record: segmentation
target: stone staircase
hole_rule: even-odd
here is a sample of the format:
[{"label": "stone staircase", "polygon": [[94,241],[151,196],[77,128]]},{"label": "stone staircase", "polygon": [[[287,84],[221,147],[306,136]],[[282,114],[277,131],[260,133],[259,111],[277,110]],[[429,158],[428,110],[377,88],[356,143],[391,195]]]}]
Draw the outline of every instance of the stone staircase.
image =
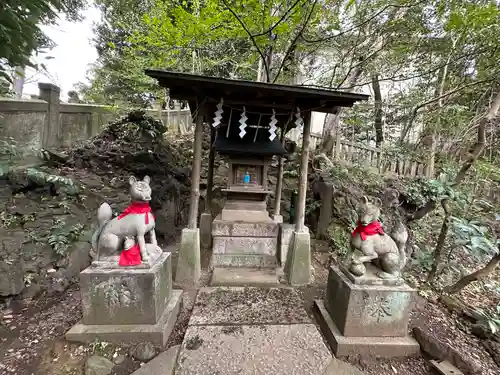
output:
[{"label": "stone staircase", "polygon": [[212,285],[229,285],[233,286],[248,285],[257,285],[262,286],[279,284],[279,280],[281,260],[279,246],[280,225],[269,218],[264,218],[259,221],[233,221],[225,220],[221,217],[217,217],[212,224],[213,249],[211,262],[212,274]]}]

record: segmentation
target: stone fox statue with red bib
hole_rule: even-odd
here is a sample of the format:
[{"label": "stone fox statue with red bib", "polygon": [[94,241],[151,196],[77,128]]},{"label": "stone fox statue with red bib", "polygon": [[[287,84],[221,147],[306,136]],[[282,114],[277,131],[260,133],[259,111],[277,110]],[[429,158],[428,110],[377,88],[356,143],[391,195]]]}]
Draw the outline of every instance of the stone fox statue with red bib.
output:
[{"label": "stone fox statue with red bib", "polygon": [[399,278],[406,261],[405,249],[408,238],[408,233],[406,228],[400,221],[391,234],[385,234],[381,224],[379,221],[381,201],[377,204],[370,203],[365,196],[364,201],[359,207],[358,212],[358,225],[352,234],[351,243],[351,247],[354,251],[352,261],[348,271],[357,276],[361,276],[367,271],[363,263],[368,262],[373,263],[383,271],[378,273],[378,277],[385,279],[390,279]]},{"label": "stone fox statue with red bib", "polygon": [[[149,203],[151,199],[151,195],[150,178],[147,176],[141,181],[132,176],[129,180],[130,190],[130,195],[132,202],[119,216],[113,218],[112,210],[108,203],[103,203],[98,210],[98,228],[93,237],[93,247],[97,254],[97,260],[103,259],[111,256],[120,255],[119,266],[129,266],[141,264],[142,261],[146,263],[150,260],[151,252],[156,254],[162,250],[158,247],[155,230],[155,219],[151,211]],[[150,238],[150,243],[146,243],[146,236]]]}]

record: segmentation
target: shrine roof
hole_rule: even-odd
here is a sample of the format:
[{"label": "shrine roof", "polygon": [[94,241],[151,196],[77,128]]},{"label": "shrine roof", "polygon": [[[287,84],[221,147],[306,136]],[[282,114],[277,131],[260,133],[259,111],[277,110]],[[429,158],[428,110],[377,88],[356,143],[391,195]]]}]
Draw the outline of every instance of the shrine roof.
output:
[{"label": "shrine roof", "polygon": [[248,127],[245,129],[246,133],[244,137],[239,137],[239,133],[240,129],[236,126],[232,126],[227,134],[225,130],[217,132],[215,143],[215,148],[219,153],[224,154],[258,155],[266,156],[269,155],[282,155],[286,154],[286,151],[277,137],[272,140],[269,139],[268,129],[259,129]]},{"label": "shrine roof", "polygon": [[158,80],[159,85],[169,89],[171,98],[193,102],[197,100],[205,100],[209,103],[218,103],[222,97],[225,104],[244,105],[250,108],[273,108],[284,110],[294,110],[298,107],[302,110],[309,110],[319,112],[332,113],[335,107],[351,107],[355,102],[369,99],[368,95],[302,86],[287,85],[212,77],[159,70],[146,70],[147,75]]}]

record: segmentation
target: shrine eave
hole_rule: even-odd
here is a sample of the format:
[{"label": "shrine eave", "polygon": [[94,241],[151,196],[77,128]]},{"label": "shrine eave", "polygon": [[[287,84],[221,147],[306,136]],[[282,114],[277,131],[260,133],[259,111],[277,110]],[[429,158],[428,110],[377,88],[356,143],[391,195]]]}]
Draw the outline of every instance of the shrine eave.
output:
[{"label": "shrine eave", "polygon": [[254,108],[273,108],[285,110],[294,110],[298,107],[304,110],[312,110],[318,112],[330,113],[334,111],[334,107],[351,107],[356,102],[369,99],[368,95],[299,86],[284,85],[204,76],[159,70],[146,70],[146,74],[158,81],[159,85],[169,89],[171,99],[186,100],[190,102],[205,100],[210,104],[218,103],[222,97],[225,104],[242,105]]}]

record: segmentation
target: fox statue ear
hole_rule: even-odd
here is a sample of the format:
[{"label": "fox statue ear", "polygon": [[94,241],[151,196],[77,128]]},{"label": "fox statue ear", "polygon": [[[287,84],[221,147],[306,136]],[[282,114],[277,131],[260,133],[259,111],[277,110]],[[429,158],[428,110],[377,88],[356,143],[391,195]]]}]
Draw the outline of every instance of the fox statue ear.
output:
[{"label": "fox statue ear", "polygon": [[368,204],[369,202],[366,196],[364,196],[362,197],[363,201],[364,204]]},{"label": "fox statue ear", "polygon": [[129,184],[132,185],[134,185],[137,181],[135,177],[134,176],[130,176],[129,180]]},{"label": "fox statue ear", "polygon": [[382,207],[382,200],[379,198],[375,198],[375,202],[378,207]]},{"label": "fox statue ear", "polygon": [[143,181],[147,183],[148,184],[150,184],[150,177],[146,175],[143,179]]}]

